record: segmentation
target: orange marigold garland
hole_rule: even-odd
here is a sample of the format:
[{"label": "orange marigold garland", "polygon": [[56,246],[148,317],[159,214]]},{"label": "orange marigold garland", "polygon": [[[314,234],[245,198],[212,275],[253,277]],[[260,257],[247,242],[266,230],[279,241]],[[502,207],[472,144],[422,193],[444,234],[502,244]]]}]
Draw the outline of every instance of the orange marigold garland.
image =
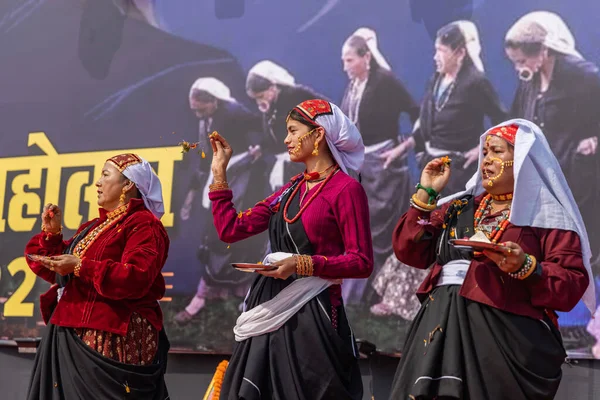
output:
[{"label": "orange marigold garland", "polygon": [[223,360],[217,367],[216,371],[210,383],[207,391],[203,399],[204,400],[219,400],[221,388],[226,370],[228,366],[228,360]]}]

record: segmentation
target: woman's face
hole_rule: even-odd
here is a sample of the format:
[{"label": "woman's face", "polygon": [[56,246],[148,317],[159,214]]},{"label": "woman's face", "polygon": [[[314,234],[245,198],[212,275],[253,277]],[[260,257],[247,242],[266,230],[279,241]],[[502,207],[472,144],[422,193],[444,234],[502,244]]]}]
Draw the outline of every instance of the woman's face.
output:
[{"label": "woman's face", "polygon": [[514,157],[514,149],[507,141],[500,137],[496,136],[488,136],[484,145],[483,152],[483,161],[481,167],[482,178],[484,187],[487,192],[493,194],[501,194],[512,193],[514,188],[514,172],[512,164]]},{"label": "woman's face", "polygon": [[287,122],[287,135],[284,142],[286,144],[291,161],[296,162],[305,162],[308,158],[312,157],[312,153],[315,148],[315,142],[319,146],[324,134],[324,129],[320,127],[313,129],[293,119],[289,118]]},{"label": "woman's face", "polygon": [[255,100],[258,108],[260,112],[265,113],[269,111],[277,99],[278,93],[277,86],[274,84],[268,88],[268,89],[258,93],[254,92],[248,92],[249,97]]},{"label": "woman's face", "polygon": [[342,56],[343,70],[347,75],[350,80],[358,78],[364,79],[368,74],[369,68],[369,64],[371,59],[371,55],[368,51],[364,56],[359,56],[354,48],[348,45],[344,45],[342,51]]},{"label": "woman's face", "polygon": [[504,50],[507,56],[513,64],[521,80],[527,81],[532,79],[535,73],[539,72],[545,60],[547,52],[546,50],[542,50],[536,55],[526,55],[521,49],[508,47]]},{"label": "woman's face", "polygon": [[441,43],[439,39],[435,41],[435,49],[434,60],[436,67],[436,71],[441,75],[456,72],[460,67],[465,54],[464,48],[458,48],[454,50],[450,47]]},{"label": "woman's face", "polygon": [[96,183],[98,195],[98,205],[108,211],[112,211],[120,206],[120,198],[124,188],[126,191],[131,189],[133,184],[125,178],[113,164],[109,162],[105,162],[100,178]]}]

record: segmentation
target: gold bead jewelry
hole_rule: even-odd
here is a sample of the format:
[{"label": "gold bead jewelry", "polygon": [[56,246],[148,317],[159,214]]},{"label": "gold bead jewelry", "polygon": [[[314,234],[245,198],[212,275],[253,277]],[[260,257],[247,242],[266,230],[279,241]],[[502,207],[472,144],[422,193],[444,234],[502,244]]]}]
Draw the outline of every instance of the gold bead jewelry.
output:
[{"label": "gold bead jewelry", "polygon": [[216,182],[216,181],[209,185],[209,192],[217,191],[222,190],[228,190],[229,188],[228,184],[226,181],[222,182]]},{"label": "gold bead jewelry", "polygon": [[124,188],[122,188],[122,192],[119,198],[119,203],[120,205],[124,205],[126,200],[126,189]]},{"label": "gold bead jewelry", "polygon": [[74,275],[78,277],[80,276],[80,272],[82,261],[83,260],[79,259],[77,264],[74,268],[74,272],[73,270]]},{"label": "gold bead jewelry", "polygon": [[297,275],[302,276],[312,276],[314,271],[312,257],[307,255],[295,255],[296,261],[296,271]]},{"label": "gold bead jewelry", "polygon": [[500,171],[497,176],[490,177],[486,172],[486,176],[488,179],[488,187],[492,187],[495,181],[501,177],[504,171],[505,167],[512,167],[514,164],[514,160],[504,161],[499,158],[490,158],[491,163],[492,162],[497,161],[500,163]]},{"label": "gold bead jewelry", "polygon": [[[290,152],[295,155],[300,152],[302,146],[302,142],[316,131],[317,128],[315,128],[313,129],[302,136],[298,139],[298,143]],[[316,150],[317,152],[318,155],[318,150]]]},{"label": "gold bead jewelry", "polygon": [[319,152],[318,149],[318,144],[315,140],[314,146],[314,150],[312,151],[312,155],[314,156],[318,156]]}]

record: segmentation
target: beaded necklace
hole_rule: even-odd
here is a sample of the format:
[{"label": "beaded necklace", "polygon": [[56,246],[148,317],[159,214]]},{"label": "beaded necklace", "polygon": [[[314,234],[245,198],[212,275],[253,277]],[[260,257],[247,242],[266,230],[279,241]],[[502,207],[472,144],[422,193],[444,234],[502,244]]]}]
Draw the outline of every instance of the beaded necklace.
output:
[{"label": "beaded necklace", "polygon": [[[289,225],[297,221],[308,206],[316,197],[321,191],[327,183],[335,174],[340,167],[336,165],[335,169],[330,173],[324,181],[317,189],[315,192],[306,202],[300,209],[296,216],[292,218],[288,218],[288,209],[292,199],[298,192],[302,184],[301,182],[297,184],[292,193],[288,198],[284,207],[283,214],[284,219]],[[306,178],[302,179],[306,181]]]},{"label": "beaded necklace", "polygon": [[107,219],[95,228],[82,239],[76,246],[72,254],[80,258],[84,258],[83,257],[89,247],[107,230],[111,227],[123,217],[128,209],[128,205],[123,205],[111,212],[107,213]]},{"label": "beaded necklace", "polygon": [[[476,231],[483,231],[480,227],[481,222],[483,218],[486,214],[491,204],[492,196],[489,194],[484,197],[475,214],[475,219],[474,223]],[[507,212],[502,219],[490,234],[485,233],[488,238],[493,243],[497,243],[501,237],[509,223],[510,213],[510,207]]]}]

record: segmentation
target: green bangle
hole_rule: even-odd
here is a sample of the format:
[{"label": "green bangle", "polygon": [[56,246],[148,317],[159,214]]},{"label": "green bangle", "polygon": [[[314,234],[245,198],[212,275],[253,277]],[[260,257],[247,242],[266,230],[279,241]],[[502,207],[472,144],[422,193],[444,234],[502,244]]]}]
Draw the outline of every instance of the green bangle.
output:
[{"label": "green bangle", "polygon": [[421,189],[425,191],[429,195],[429,199],[428,203],[429,205],[434,204],[434,203],[437,198],[439,194],[432,188],[428,188],[423,186],[419,183],[415,186],[417,190]]}]

